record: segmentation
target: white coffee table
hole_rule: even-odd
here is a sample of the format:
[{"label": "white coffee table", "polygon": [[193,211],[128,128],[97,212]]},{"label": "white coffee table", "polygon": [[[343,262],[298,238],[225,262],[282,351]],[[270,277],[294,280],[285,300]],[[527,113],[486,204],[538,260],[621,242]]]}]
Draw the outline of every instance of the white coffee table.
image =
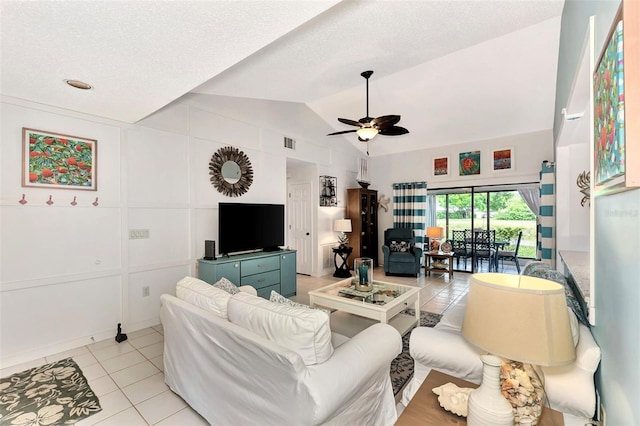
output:
[{"label": "white coffee table", "polygon": [[[365,297],[341,294],[340,291],[352,287],[352,277],[309,292],[310,306],[320,306],[333,309],[368,318],[393,325],[402,335],[419,323],[420,318],[419,289],[415,287],[373,280],[374,292],[371,296]],[[415,316],[410,316],[402,313],[406,308],[415,308]]]}]

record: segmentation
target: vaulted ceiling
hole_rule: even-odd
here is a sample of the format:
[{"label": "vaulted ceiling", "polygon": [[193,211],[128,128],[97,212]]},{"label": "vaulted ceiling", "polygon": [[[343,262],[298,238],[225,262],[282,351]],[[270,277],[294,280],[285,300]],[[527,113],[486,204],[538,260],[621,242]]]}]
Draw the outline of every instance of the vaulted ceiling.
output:
[{"label": "vaulted ceiling", "polygon": [[[288,1],[146,1],[140,0],[118,1],[27,1],[1,0],[1,61],[0,94],[131,123],[141,120],[186,93],[304,103],[328,123],[322,133],[351,129],[337,121],[338,116],[356,120],[365,116],[365,82],[359,73],[374,69],[370,82],[370,116],[398,114],[403,117],[398,125],[409,128],[410,134],[394,137],[378,136],[369,144],[372,156],[499,137],[552,128],[562,0]],[[93,85],[93,90],[83,91],[66,86],[64,79],[82,80]],[[354,133],[340,137],[363,149]]]}]

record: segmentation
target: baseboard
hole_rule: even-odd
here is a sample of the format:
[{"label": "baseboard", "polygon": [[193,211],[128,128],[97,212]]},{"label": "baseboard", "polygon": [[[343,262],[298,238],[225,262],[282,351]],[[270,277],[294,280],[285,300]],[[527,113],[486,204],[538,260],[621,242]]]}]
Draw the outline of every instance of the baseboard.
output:
[{"label": "baseboard", "polygon": [[5,368],[20,364],[29,362],[37,359],[42,358],[90,344],[116,336],[115,335],[115,331],[105,331],[105,332],[70,340],[53,345],[32,349],[16,354],[3,357],[0,361],[0,365]]}]

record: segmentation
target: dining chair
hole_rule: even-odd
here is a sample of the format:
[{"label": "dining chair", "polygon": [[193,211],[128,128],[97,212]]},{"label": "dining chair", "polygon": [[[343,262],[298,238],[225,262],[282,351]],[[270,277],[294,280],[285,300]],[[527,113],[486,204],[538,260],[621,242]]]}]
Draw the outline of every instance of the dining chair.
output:
[{"label": "dining chair", "polygon": [[[492,266],[496,261],[496,251],[494,247],[495,237],[496,231],[495,230],[487,230],[475,231],[474,250],[474,256],[476,269],[478,269],[478,263],[481,267],[484,259],[488,259],[489,271],[492,271]],[[497,270],[497,265],[495,265],[495,269]]]},{"label": "dining chair", "polygon": [[452,230],[452,238],[451,242],[452,246],[452,250],[456,259],[456,268],[460,269],[459,268],[459,262],[461,258],[464,260],[464,267],[466,271],[467,265],[467,259],[472,256],[472,252],[469,246],[469,242],[471,239],[471,230]]},{"label": "dining chair", "polygon": [[521,229],[518,234],[517,242],[514,251],[504,250],[499,250],[497,253],[497,258],[499,263],[501,261],[503,271],[504,269],[504,260],[510,260],[514,261],[518,274],[520,274],[520,266],[518,258],[518,253],[523,232]]}]

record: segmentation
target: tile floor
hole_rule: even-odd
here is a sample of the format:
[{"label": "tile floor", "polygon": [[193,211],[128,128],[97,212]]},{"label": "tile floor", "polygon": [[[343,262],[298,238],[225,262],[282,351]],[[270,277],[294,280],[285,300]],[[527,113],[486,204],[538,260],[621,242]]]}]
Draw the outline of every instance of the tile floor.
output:
[{"label": "tile floor", "polygon": [[[128,426],[147,425],[207,425],[206,421],[170,390],[164,382],[162,355],[163,349],[163,328],[159,325],[134,332],[127,332],[128,340],[120,344],[110,339],[0,370],[0,378],[11,374],[68,357],[72,357],[82,370],[90,385],[99,398],[103,410],[76,424],[80,426],[95,425],[124,425]],[[420,287],[421,309],[435,313],[442,313],[468,292],[469,273],[454,273],[453,279],[449,279],[448,274],[434,274],[429,277],[386,277],[380,267],[374,271],[374,279],[382,280]],[[294,300],[308,304],[308,292],[339,280],[330,275],[317,278],[298,275],[298,294]],[[345,313],[343,318],[336,316],[335,323],[344,327],[346,323],[351,323],[341,332],[351,336],[369,324]],[[334,325],[334,314],[332,314],[332,329]]]}]

